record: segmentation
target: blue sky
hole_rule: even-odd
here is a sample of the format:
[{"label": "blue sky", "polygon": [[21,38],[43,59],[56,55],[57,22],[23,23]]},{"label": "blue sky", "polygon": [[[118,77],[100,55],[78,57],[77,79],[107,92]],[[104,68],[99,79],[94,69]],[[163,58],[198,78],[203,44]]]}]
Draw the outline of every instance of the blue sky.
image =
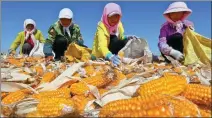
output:
[{"label": "blue sky", "polygon": [[[47,33],[49,26],[53,23],[58,20],[58,15],[60,10],[65,7],[69,8],[73,11],[74,15],[74,21],[80,26],[83,37],[86,45],[91,48],[92,46],[94,34],[96,30],[97,24],[101,17],[104,7],[108,2],[59,2],[2,2],[2,8],[1,12],[2,16],[2,23],[1,52],[6,52],[9,48],[11,44],[19,32],[23,30],[23,23],[25,19],[30,18],[35,19],[38,29],[41,30],[45,38],[47,37]],[[122,2],[114,2],[121,6],[123,14],[122,20],[125,30],[125,35],[136,35],[140,37],[145,38],[148,42],[151,49],[153,53],[159,53],[157,45],[159,32],[161,25],[165,22],[165,18],[161,15],[171,2],[146,2],[142,1],[138,2],[130,2],[124,1]],[[211,37],[211,2],[196,2],[186,2],[189,8],[193,10],[193,12],[189,18],[189,20],[193,21],[195,26],[195,30],[199,33],[207,37]]]}]

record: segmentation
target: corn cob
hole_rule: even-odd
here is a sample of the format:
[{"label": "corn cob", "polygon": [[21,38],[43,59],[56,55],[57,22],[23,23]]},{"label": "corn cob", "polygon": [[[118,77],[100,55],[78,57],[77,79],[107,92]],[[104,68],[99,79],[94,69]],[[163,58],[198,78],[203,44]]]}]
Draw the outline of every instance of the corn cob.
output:
[{"label": "corn cob", "polygon": [[89,88],[88,87],[85,83],[81,82],[77,83],[72,84],[70,88],[71,94],[76,95],[83,95],[87,96],[88,92],[89,92]]},{"label": "corn cob", "polygon": [[112,81],[112,79],[104,75],[97,75],[95,76],[86,78],[82,80],[84,82],[90,85],[92,85],[98,87],[98,88],[103,87]]},{"label": "corn cob", "polygon": [[19,90],[19,91],[9,93],[2,101],[3,104],[11,104],[19,101],[25,98],[28,94],[27,95],[24,91],[23,93],[23,90]]},{"label": "corn cob", "polygon": [[135,97],[135,98],[119,100],[113,101],[107,104],[100,110],[99,117],[123,117],[121,116],[128,117],[132,117],[152,116],[171,116],[171,112],[169,107],[168,106],[168,101],[166,97],[161,95],[151,95],[153,96],[149,96]]},{"label": "corn cob", "polygon": [[43,73],[43,68],[41,66],[38,66],[34,67],[34,68],[36,72],[39,76],[42,76],[44,72]]},{"label": "corn cob", "polygon": [[176,98],[172,98],[170,99],[169,100],[170,104],[171,102],[171,106],[173,109],[173,115],[176,117],[183,117],[188,116],[193,117],[197,117],[201,114],[198,113],[198,106],[195,104],[189,101],[190,100]]},{"label": "corn cob", "polygon": [[201,116],[204,117],[209,117],[207,118],[212,117],[211,112],[209,113],[204,110],[200,109],[199,108]]},{"label": "corn cob", "polygon": [[74,83],[70,88],[71,89],[71,93],[74,95],[84,95],[88,93],[89,89],[87,85],[87,84],[90,85],[96,86],[98,88],[106,86],[106,85],[112,81],[112,80],[109,74],[107,75],[98,75],[91,77],[86,78],[82,80],[82,81],[78,83]]},{"label": "corn cob", "polygon": [[197,104],[202,105],[211,106],[212,102],[211,104],[211,87],[197,84],[188,84],[186,87],[186,88],[182,95],[186,98]]},{"label": "corn cob", "polygon": [[177,95],[183,92],[186,87],[187,83],[185,76],[177,75],[168,75],[164,74],[164,76],[166,79],[165,78],[165,83],[166,89],[168,94],[173,95]]},{"label": "corn cob", "polygon": [[107,92],[109,91],[105,89],[98,89],[100,95],[102,95]]},{"label": "corn cob", "polygon": [[211,107],[210,107],[203,105],[198,105],[198,107],[200,111],[202,117],[211,117],[212,116],[211,113]]},{"label": "corn cob", "polygon": [[174,72],[181,74],[182,72],[181,68],[180,67],[176,67],[172,70],[174,70]]},{"label": "corn cob", "polygon": [[27,118],[30,117],[42,117],[44,116],[36,111],[35,112],[31,112],[26,115]]},{"label": "corn cob", "polygon": [[57,98],[55,97],[61,98],[59,97],[64,98],[70,98],[71,97],[70,93],[70,89],[66,88],[62,88],[60,89],[55,90],[51,91],[48,91],[42,92],[38,94],[34,94],[30,97],[37,99],[48,98],[53,97]]},{"label": "corn cob", "polygon": [[[72,98],[73,102],[74,100],[74,104],[75,104],[78,111],[78,113],[83,114],[84,112],[85,107],[91,99],[88,98],[84,96],[77,95],[73,97]],[[93,107],[95,106],[93,105],[92,105]]]},{"label": "corn cob", "polygon": [[8,62],[13,65],[17,67],[22,67],[23,65],[22,61],[21,63],[20,60],[14,59],[7,59]]},{"label": "corn cob", "polygon": [[61,116],[66,114],[70,114],[75,112],[76,108],[74,105],[74,104],[73,100],[66,98],[43,98],[39,100],[39,104],[37,106],[37,111],[40,115],[41,114],[46,117],[50,117],[48,116],[54,117]]},{"label": "corn cob", "polygon": [[54,72],[46,72],[43,76],[40,82],[40,84],[45,83],[46,83],[50,82],[54,80],[56,76]]},{"label": "corn cob", "polygon": [[2,99],[8,95],[10,93],[5,92],[1,92],[1,99]]},{"label": "corn cob", "polygon": [[142,96],[142,95],[159,94],[164,94],[177,95],[181,93],[185,88],[186,84],[186,80],[184,76],[177,75],[173,75],[168,73],[166,73],[165,72],[164,77],[160,77],[159,79],[153,80],[142,85],[138,88],[137,93]]},{"label": "corn cob", "polygon": [[95,68],[91,65],[87,65],[89,66],[85,66],[84,68],[86,72],[87,77],[88,76],[92,76],[95,72]]}]

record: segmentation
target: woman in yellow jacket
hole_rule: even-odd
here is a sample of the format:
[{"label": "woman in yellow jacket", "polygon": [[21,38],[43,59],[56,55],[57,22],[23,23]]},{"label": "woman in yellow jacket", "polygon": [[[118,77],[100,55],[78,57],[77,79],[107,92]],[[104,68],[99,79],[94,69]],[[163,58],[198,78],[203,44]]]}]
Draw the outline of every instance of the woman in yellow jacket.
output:
[{"label": "woman in yellow jacket", "polygon": [[36,29],[36,24],[34,20],[30,19],[26,19],[24,22],[24,31],[20,32],[10,47],[9,52],[10,54],[14,54],[16,53],[16,49],[20,46],[20,54],[30,55],[30,53],[35,46],[36,48],[38,43],[39,44],[38,42],[37,44],[37,39],[40,43],[44,43],[45,41],[45,40],[41,32],[41,31]]},{"label": "woman in yellow jacket", "polygon": [[95,36],[92,49],[92,58],[93,60],[97,58],[104,58],[107,60],[109,60],[116,66],[120,64],[120,59],[117,55],[119,51],[120,50],[124,47],[127,42],[129,37],[124,36],[124,29],[122,24],[120,20],[122,15],[120,6],[114,3],[108,3],[105,7],[103,13],[101,21],[98,24],[97,30]]}]

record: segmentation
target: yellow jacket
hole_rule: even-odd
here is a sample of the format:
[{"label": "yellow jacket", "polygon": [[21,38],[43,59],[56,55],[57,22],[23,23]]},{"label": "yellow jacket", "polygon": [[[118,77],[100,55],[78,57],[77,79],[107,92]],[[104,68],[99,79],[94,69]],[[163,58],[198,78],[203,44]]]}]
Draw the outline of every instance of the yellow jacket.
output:
[{"label": "yellow jacket", "polygon": [[[108,48],[108,47],[110,43],[110,36],[109,32],[106,27],[102,22],[99,22],[98,25],[97,30],[95,34],[92,50],[92,55],[96,57],[97,58],[105,58],[108,53],[110,53],[109,49]],[[121,22],[119,22],[118,27],[119,32],[119,36],[118,36],[120,40],[124,40],[125,38],[124,34],[124,30],[123,26]]]},{"label": "yellow jacket", "polygon": [[[12,44],[11,43],[10,49],[11,51],[15,51],[19,46],[20,44],[20,54],[22,54],[22,48],[24,44],[25,40],[25,32],[23,31],[19,33],[18,34],[16,38]],[[44,37],[43,36],[41,31],[39,30],[37,30],[34,35],[36,40],[39,40],[40,43],[44,43],[45,41]]]}]

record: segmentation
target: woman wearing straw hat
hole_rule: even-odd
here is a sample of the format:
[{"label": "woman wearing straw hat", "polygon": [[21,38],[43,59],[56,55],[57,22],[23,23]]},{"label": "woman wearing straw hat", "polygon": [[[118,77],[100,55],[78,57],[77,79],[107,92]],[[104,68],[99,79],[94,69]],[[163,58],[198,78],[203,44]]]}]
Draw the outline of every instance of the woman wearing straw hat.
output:
[{"label": "woman wearing straw hat", "polygon": [[[194,26],[192,22],[185,19],[192,13],[192,10],[187,7],[186,3],[182,2],[172,2],[174,3],[170,4],[168,8],[163,14],[167,21],[162,26],[160,30],[159,41],[158,46],[162,54],[162,56],[167,55],[169,55],[177,60],[183,60],[184,56],[183,55],[183,33],[184,33],[186,28],[188,27],[192,29],[194,29]],[[167,58],[166,61],[168,61]]]},{"label": "woman wearing straw hat", "polygon": [[74,42],[79,45],[82,46],[87,47],[82,43],[84,43],[80,30],[79,26],[77,24],[73,23],[73,12],[68,8],[64,8],[60,11],[59,16],[59,20],[52,25],[50,27],[48,33],[48,37],[44,46],[44,52],[45,56],[51,59],[60,60],[62,55],[63,57],[64,55],[64,53],[67,48],[69,44]]}]

